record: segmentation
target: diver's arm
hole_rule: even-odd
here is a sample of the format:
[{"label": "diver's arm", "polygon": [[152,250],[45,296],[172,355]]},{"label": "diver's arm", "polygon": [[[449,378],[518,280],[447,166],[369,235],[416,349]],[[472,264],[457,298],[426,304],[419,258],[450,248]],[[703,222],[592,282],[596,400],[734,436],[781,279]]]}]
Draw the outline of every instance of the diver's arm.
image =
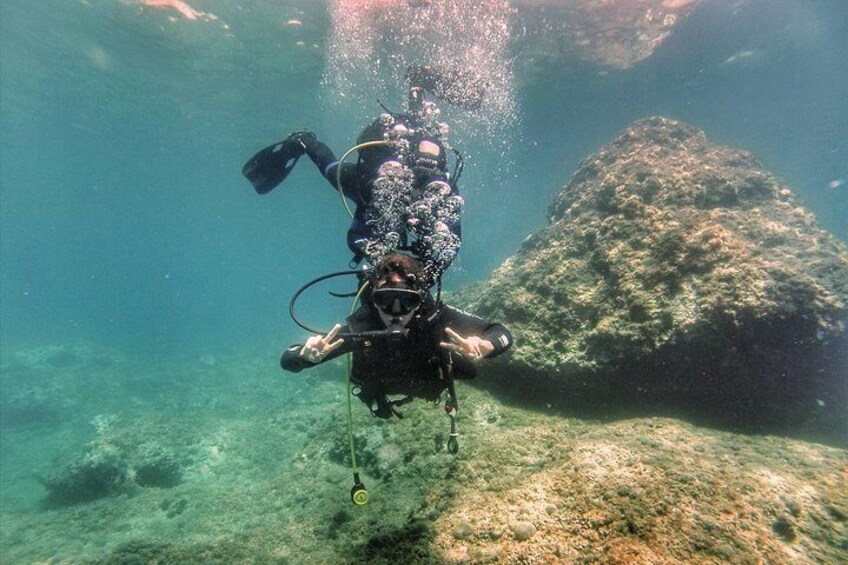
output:
[{"label": "diver's arm", "polygon": [[303,346],[302,344],[294,344],[285,350],[281,358],[280,363],[282,369],[287,371],[296,373],[306,368],[312,367],[316,365],[300,357],[298,353]]},{"label": "diver's arm", "polygon": [[294,344],[285,350],[280,361],[282,369],[292,372],[299,372],[305,368],[309,368],[338,357],[350,351],[350,347],[344,338],[335,339],[337,334],[343,329],[345,334],[350,331],[348,327],[336,324],[332,330],[325,335],[312,335],[305,344]]},{"label": "diver's arm", "polygon": [[299,353],[304,346],[303,344],[293,344],[282,353],[280,364],[282,369],[291,372],[297,373],[304,369],[310,368],[333,359],[350,352],[351,348],[348,344],[342,346],[317,362],[312,362],[300,356]]}]

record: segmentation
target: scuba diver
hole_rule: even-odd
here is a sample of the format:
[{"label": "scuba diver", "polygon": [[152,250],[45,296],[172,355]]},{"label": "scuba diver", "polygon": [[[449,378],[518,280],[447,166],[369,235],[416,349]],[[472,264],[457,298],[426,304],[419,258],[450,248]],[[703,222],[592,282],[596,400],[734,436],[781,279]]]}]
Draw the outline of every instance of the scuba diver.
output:
[{"label": "scuba diver", "polygon": [[[365,260],[371,266],[397,250],[411,251],[424,265],[423,279],[418,283],[428,288],[439,281],[456,256],[461,246],[461,214],[464,202],[458,191],[457,183],[462,171],[462,156],[447,142],[448,126],[438,120],[440,112],[435,103],[424,98],[426,93],[467,109],[477,109],[482,103],[485,82],[470,78],[467,73],[427,66],[409,68],[406,77],[409,82],[407,113],[396,113],[387,109],[359,134],[356,145],[339,160],[331,149],[311,131],[296,131],[281,141],[263,149],[249,160],[242,171],[259,194],[269,193],[286,178],[302,155],[306,154],[330,184],[344,197],[353,201],[356,206],[348,232],[347,243],[354,255],[351,267]],[[453,173],[448,172],[448,149],[456,155]],[[345,163],[345,159],[354,150],[360,151],[357,163]]]},{"label": "scuba diver", "polygon": [[451,418],[451,437],[456,435],[454,421],[457,405],[453,379],[470,379],[476,376],[476,362],[499,355],[511,347],[513,339],[508,329],[501,324],[488,322],[435,300],[428,291],[424,269],[421,263],[413,257],[393,252],[376,264],[369,272],[369,283],[372,289],[366,302],[351,314],[344,326],[337,324],[325,335],[313,335],[303,344],[292,345],[282,354],[281,365],[284,370],[296,373],[347,353],[353,353],[350,377],[351,392],[368,406],[373,416],[386,419],[401,415],[396,408],[416,398],[435,401],[447,390],[448,396],[445,408]]}]

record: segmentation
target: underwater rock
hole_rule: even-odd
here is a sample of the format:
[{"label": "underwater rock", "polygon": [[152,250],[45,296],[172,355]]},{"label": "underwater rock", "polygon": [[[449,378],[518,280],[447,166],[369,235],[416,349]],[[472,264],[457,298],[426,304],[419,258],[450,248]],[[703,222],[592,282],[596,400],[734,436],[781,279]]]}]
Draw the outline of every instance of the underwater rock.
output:
[{"label": "underwater rock", "polygon": [[517,522],[509,523],[509,527],[517,541],[522,541],[530,540],[536,532],[536,527],[532,522],[524,521]]},{"label": "underwater rock", "polygon": [[146,443],[139,447],[138,454],[138,459],[134,467],[136,483],[140,486],[149,487],[169,488],[180,484],[182,480],[182,467],[174,455],[166,449],[150,443]]},{"label": "underwater rock", "polygon": [[848,249],[823,229],[788,188],[761,167],[749,153],[709,143],[703,131],[671,119],[654,117],[638,121],[583,162],[550,207],[550,224],[527,238],[519,251],[508,259],[464,305],[482,316],[507,323],[516,337],[516,348],[496,364],[505,387],[543,400],[549,405],[594,406],[597,415],[614,416],[613,411],[630,405],[665,406],[708,415],[709,422],[772,430],[810,424],[813,428],[845,430],[846,303],[848,299]]},{"label": "underwater rock", "polygon": [[[671,419],[636,419],[607,424],[582,424],[574,430],[575,420],[525,411],[510,430],[490,430],[475,437],[475,454],[460,463],[457,493],[450,510],[437,517],[431,527],[436,534],[429,547],[432,555],[442,557],[441,563],[482,563],[475,557],[496,554],[500,563],[615,563],[628,565],[746,563],[814,564],[848,562],[844,520],[835,519],[830,511],[831,502],[844,513],[848,500],[844,470],[848,457],[844,450],[783,438],[741,435],[700,428]],[[545,464],[533,471],[521,465],[522,453],[541,457]],[[497,462],[500,473],[494,480],[478,472],[484,461]],[[485,535],[494,531],[507,531],[503,536]],[[493,490],[493,482],[504,486]]]},{"label": "underwater rock", "polygon": [[48,492],[44,500],[44,505],[49,508],[67,506],[89,502],[102,498],[119,494],[126,491],[130,485],[126,466],[124,462],[112,454],[104,452],[92,452],[77,461],[71,463],[62,471],[53,475],[41,478],[41,482]]}]

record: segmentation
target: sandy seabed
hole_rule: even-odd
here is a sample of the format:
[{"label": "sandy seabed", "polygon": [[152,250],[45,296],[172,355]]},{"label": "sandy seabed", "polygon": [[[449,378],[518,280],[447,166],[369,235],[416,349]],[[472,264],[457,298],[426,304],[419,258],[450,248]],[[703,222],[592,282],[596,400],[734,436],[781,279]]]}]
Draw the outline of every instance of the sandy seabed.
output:
[{"label": "sandy seabed", "polygon": [[[387,422],[373,419],[357,400],[353,407],[357,455],[371,503],[361,508],[352,504],[342,364],[329,364],[312,373],[284,374],[277,369],[275,352],[140,363],[88,346],[43,346],[4,353],[1,376],[2,490],[0,524],[0,561],[7,563],[594,563],[848,563],[848,454],[842,449],[778,437],[741,435],[693,426],[677,419],[647,418],[600,423],[504,404],[481,389],[459,383],[461,451],[455,456],[446,452],[448,422],[440,405],[419,401],[403,407],[404,419]],[[100,456],[125,467],[126,476],[104,496],[71,504],[50,499],[45,485],[75,462]],[[169,486],[140,485],[139,453],[168,452],[180,467],[179,481]]]}]

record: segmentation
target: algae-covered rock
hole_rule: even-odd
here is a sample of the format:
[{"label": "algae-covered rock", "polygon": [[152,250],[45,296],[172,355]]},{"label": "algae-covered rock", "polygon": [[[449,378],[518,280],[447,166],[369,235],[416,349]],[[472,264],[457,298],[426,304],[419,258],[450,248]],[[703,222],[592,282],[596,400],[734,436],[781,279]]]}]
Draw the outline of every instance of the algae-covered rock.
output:
[{"label": "algae-covered rock", "polygon": [[[435,520],[431,552],[449,563],[486,563],[480,556],[496,555],[501,563],[717,564],[722,563],[777,563],[784,564],[845,563],[848,556],[845,515],[848,498],[843,468],[846,462],[846,451],[789,439],[740,435],[703,429],[672,419],[635,419],[574,429],[574,421],[537,414],[524,420],[525,428],[479,435],[473,456],[462,462],[459,472],[463,478],[449,510]],[[479,471],[490,462],[498,462],[502,480],[496,485]],[[515,450],[519,436],[527,452],[543,459],[542,465],[528,465]]]},{"label": "algae-covered rock", "polygon": [[[656,117],[636,122],[613,141],[582,162],[575,174],[550,206],[550,224],[530,237],[493,275],[467,306],[484,316],[507,323],[516,336],[516,347],[508,362],[510,378],[515,388],[547,376],[562,384],[575,377],[590,385],[604,384],[606,393],[621,394],[616,379],[640,389],[641,400],[664,400],[676,395],[700,405],[722,403],[731,413],[749,410],[750,404],[727,407],[725,400],[758,399],[784,407],[800,399],[811,413],[830,404],[844,414],[844,373],[848,292],[848,250],[823,229],[786,186],[759,166],[750,153],[711,144],[702,131],[671,119]],[[560,391],[571,399],[579,391],[569,385]]]},{"label": "algae-covered rock", "polygon": [[145,443],[138,448],[137,460],[134,466],[135,480],[138,485],[165,488],[173,487],[181,483],[183,473],[181,464],[170,450],[152,443]]},{"label": "algae-covered rock", "polygon": [[66,466],[62,471],[40,479],[47,492],[44,502],[45,507],[60,507],[90,502],[102,498],[119,494],[126,491],[130,485],[125,462],[115,454],[104,451],[93,451]]}]

